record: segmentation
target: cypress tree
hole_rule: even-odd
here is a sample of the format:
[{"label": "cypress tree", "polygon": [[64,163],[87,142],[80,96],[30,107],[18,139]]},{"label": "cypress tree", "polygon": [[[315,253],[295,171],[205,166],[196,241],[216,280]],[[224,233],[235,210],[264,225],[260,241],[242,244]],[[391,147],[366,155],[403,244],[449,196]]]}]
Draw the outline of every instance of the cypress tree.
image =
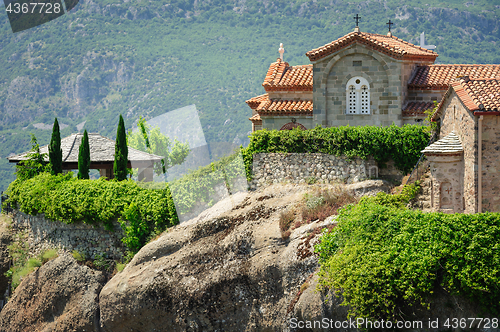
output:
[{"label": "cypress tree", "polygon": [[60,130],[57,118],[55,118],[51,139],[48,149],[49,149],[49,158],[51,169],[51,173],[54,175],[62,173],[62,154],[61,143]]},{"label": "cypress tree", "polygon": [[116,138],[115,148],[115,152],[113,170],[115,178],[120,181],[125,180],[127,176],[128,172],[127,166],[128,160],[128,149],[126,139],[126,135],[124,121],[122,115],[120,115]]},{"label": "cypress tree", "polygon": [[90,161],[90,152],[88,136],[87,132],[85,129],[79,149],[78,164],[78,179],[89,179]]}]

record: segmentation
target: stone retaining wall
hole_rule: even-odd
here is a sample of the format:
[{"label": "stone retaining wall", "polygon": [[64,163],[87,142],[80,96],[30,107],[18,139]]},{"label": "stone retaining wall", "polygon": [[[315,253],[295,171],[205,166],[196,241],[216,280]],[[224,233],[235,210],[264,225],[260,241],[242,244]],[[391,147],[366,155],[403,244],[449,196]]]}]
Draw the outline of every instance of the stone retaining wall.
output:
[{"label": "stone retaining wall", "polygon": [[55,248],[65,249],[70,251],[75,250],[86,255],[86,257],[94,259],[97,254],[101,255],[105,254],[107,258],[120,259],[126,251],[126,246],[122,243],[123,233],[120,225],[116,222],[113,223],[114,231],[107,231],[102,226],[96,227],[81,223],[68,224],[58,221],[53,221],[45,218],[42,214],[35,216],[26,214],[15,209],[12,214],[15,227],[28,229],[29,237],[30,253],[37,254],[44,250]]},{"label": "stone retaining wall", "polygon": [[323,183],[353,183],[362,181],[371,178],[383,178],[395,181],[401,181],[403,174],[394,167],[394,163],[391,161],[383,168],[379,168],[376,161],[371,158],[365,160],[358,158],[349,159],[343,156],[339,156],[317,153],[290,153],[286,154],[276,153],[262,153],[253,155],[253,171],[254,177],[251,187],[260,187],[267,184],[288,182],[291,183],[310,183],[314,182]]}]

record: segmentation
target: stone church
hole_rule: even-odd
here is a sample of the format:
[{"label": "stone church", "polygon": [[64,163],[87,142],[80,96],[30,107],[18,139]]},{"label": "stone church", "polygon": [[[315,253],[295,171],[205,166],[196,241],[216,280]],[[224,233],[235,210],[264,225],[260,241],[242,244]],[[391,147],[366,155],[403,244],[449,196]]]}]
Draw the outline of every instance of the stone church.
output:
[{"label": "stone church", "polygon": [[440,102],[431,119],[440,122],[440,139],[422,151],[430,162],[431,174],[431,209],[435,211],[475,213],[488,211],[500,213],[500,65],[434,64],[438,54],[428,48],[414,45],[393,36],[391,32],[385,35],[362,32],[357,26],[354,31],[334,41],[306,53],[311,63],[298,66],[291,66],[283,60],[283,48],[280,47],[280,58],[270,66],[263,83],[265,94],[246,100],[252,111],[252,130],[267,129],[285,130],[294,128],[309,129],[319,125],[323,127],[350,125],[355,126],[370,125],[383,126],[421,123],[426,116],[423,112],[435,108],[434,101]]},{"label": "stone church", "polygon": [[434,64],[438,54],[426,48],[417,46],[393,36],[391,32],[385,35],[362,32],[357,26],[354,31],[332,42],[306,53],[311,63],[305,65],[291,66],[283,60],[283,49],[280,48],[281,57],[269,67],[263,83],[265,94],[250,99],[246,101],[252,110],[251,122],[253,131],[265,128],[280,130],[295,128],[310,129],[318,125],[325,127],[349,125],[372,125],[383,126],[421,123],[425,117],[424,111],[434,108],[434,101],[440,101],[450,85],[457,77],[466,76],[473,78],[491,78],[500,76],[500,65],[438,65]]}]

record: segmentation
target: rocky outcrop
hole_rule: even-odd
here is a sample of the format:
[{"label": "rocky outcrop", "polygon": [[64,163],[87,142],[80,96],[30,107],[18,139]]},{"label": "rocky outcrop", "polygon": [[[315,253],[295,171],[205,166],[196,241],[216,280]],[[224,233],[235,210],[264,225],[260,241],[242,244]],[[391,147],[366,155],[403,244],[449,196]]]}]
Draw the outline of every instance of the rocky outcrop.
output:
[{"label": "rocky outcrop", "polygon": [[296,229],[288,240],[282,239],[278,224],[279,215],[282,210],[300,201],[307,187],[290,185],[270,187],[256,195],[250,195],[231,211],[218,217],[185,226],[182,224],[143,248],[121,273],[117,274],[103,289],[100,296],[101,324],[104,331],[123,331],[134,330],[149,331],[160,330],[169,325],[169,331],[221,331],[285,330],[287,323],[287,316],[291,313],[301,286],[318,268],[317,258],[312,253],[314,243],[320,233],[313,230],[327,225],[315,223]]},{"label": "rocky outcrop", "polygon": [[5,293],[9,285],[9,280],[4,274],[9,270],[10,266],[10,260],[9,251],[7,246],[11,243],[12,238],[11,233],[7,226],[6,218],[4,216],[0,216],[0,300],[2,300]]},{"label": "rocky outcrop", "polygon": [[69,255],[63,255],[53,260],[48,262],[43,266],[25,277],[14,293],[12,297],[0,313],[0,331],[19,332],[48,331],[70,331],[87,332],[98,331],[99,314],[98,301],[98,295],[106,281],[103,274],[85,266],[81,266]]}]

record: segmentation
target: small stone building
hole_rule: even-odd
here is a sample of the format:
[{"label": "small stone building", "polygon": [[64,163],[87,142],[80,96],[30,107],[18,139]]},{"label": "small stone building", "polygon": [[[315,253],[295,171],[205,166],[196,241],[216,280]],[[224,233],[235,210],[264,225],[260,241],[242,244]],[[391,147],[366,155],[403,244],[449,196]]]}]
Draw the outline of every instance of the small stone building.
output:
[{"label": "small stone building", "polygon": [[500,213],[500,74],[498,78],[477,78],[473,79],[467,76],[460,78],[451,84],[433,115],[433,121],[440,121],[440,135],[442,139],[423,150],[431,162],[432,193],[433,197],[432,205],[433,209],[448,212],[461,212],[472,213],[489,211]]},{"label": "small stone building", "polygon": [[265,94],[250,99],[246,102],[252,110],[252,130],[267,129],[283,130],[298,127],[305,129],[311,129],[318,125],[325,127],[349,125],[353,126],[366,125],[388,126],[394,124],[398,125],[422,123],[426,116],[423,111],[435,108],[434,101],[440,101],[455,77],[467,75],[473,78],[492,78],[500,76],[500,65],[448,65],[434,64],[438,54],[426,48],[414,45],[396,37],[390,32],[386,35],[363,32],[357,26],[354,31],[325,45],[307,52],[310,64],[295,66],[291,66],[283,60],[283,47],[280,48],[281,57],[269,67],[263,83]]},{"label": "small stone building", "polygon": [[[100,169],[100,176],[104,176],[110,179],[114,178],[113,169],[115,146],[115,141],[95,133],[88,134],[90,153],[90,169]],[[139,180],[153,181],[153,171],[154,163],[159,162],[163,157],[137,150],[129,147],[128,150],[128,168],[139,168]],[[83,134],[77,133],[61,139],[61,144],[63,164],[63,170],[69,170],[78,169],[78,160],[79,148],[82,140]],[[28,159],[29,151],[8,158],[9,162],[14,162],[16,163]],[[45,160],[49,162],[48,153],[48,145],[40,147],[40,152],[46,154]]]}]

